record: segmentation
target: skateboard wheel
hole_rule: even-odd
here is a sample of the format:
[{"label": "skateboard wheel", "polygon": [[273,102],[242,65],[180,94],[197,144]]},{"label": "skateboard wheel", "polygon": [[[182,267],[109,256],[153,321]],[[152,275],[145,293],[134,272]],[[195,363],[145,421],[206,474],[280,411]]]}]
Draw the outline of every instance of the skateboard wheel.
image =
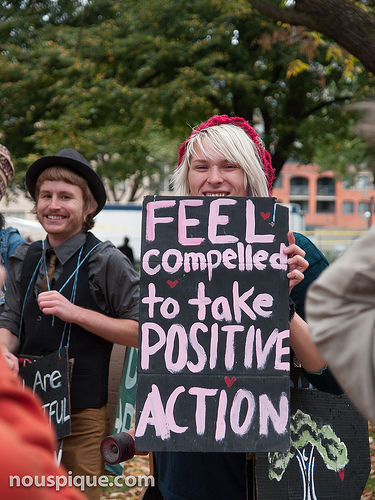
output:
[{"label": "skateboard wheel", "polygon": [[113,465],[128,460],[134,456],[135,452],[135,445],[134,440],[127,432],[123,432],[109,436],[108,436],[102,440],[100,448],[101,455],[107,463]]}]

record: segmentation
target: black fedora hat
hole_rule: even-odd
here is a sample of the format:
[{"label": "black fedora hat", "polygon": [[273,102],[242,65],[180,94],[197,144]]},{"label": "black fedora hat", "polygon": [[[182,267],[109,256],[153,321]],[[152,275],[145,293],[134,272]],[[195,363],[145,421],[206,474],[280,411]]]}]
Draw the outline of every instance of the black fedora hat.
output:
[{"label": "black fedora hat", "polygon": [[49,167],[56,166],[63,166],[69,168],[87,180],[90,189],[98,205],[95,215],[101,211],[106,202],[106,194],[104,186],[100,178],[96,173],[88,161],[79,153],[75,149],[63,149],[54,156],[45,156],[40,158],[30,165],[26,174],[26,185],[29,192],[35,201],[35,190],[37,179],[43,171]]}]

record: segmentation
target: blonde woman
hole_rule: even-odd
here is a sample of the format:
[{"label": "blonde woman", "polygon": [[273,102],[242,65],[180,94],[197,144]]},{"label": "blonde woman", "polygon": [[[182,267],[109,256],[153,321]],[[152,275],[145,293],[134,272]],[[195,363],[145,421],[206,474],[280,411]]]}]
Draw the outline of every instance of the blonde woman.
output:
[{"label": "blonde woman", "polygon": [[[213,117],[193,130],[192,134],[180,147],[178,164],[174,176],[174,184],[177,194],[185,196],[247,196],[262,197],[270,196],[274,174],[270,155],[264,146],[260,137],[249,123],[242,118],[223,115]],[[203,449],[201,453],[157,452],[153,454],[159,488],[164,500],[220,500],[253,498],[251,491],[247,491],[249,470],[245,453],[205,453]],[[328,370],[325,362],[312,342],[307,325],[300,315],[292,309],[290,325],[290,344],[309,381],[319,389],[335,393],[342,393]],[[305,251],[296,245],[293,233],[288,232],[289,245],[285,250],[288,255],[290,292],[303,280],[302,274],[306,269]],[[324,257],[310,241],[300,235],[296,235],[299,241],[308,248],[306,259],[313,264],[307,282],[312,281],[313,275],[326,265]],[[303,288],[300,297],[296,294],[297,310],[303,305],[305,290]]]}]

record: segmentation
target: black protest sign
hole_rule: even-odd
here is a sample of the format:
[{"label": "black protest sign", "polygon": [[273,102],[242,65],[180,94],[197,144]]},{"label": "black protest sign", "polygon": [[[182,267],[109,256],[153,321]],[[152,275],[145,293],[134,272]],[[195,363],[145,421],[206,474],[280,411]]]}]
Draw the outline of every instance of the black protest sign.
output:
[{"label": "black protest sign", "polygon": [[157,451],[254,451],[285,450],[289,445],[289,323],[287,257],[283,250],[287,244],[288,209],[276,204],[274,198],[180,197],[146,197],[143,206],[139,358],[136,409],[136,449]]},{"label": "black protest sign", "polygon": [[256,484],[258,500],[278,500],[283,497],[292,500],[320,499],[339,500],[348,500],[361,499],[371,468],[368,434],[368,424],[345,395],[335,396],[312,389],[291,389],[291,435],[290,448],[287,452],[262,454],[256,454]]},{"label": "black protest sign", "polygon": [[23,355],[19,356],[20,375],[23,379],[25,384],[32,389],[34,393],[40,397],[43,403],[42,407],[50,422],[55,428],[58,440],[70,434],[70,370],[68,356],[66,348],[59,350],[43,357]]}]

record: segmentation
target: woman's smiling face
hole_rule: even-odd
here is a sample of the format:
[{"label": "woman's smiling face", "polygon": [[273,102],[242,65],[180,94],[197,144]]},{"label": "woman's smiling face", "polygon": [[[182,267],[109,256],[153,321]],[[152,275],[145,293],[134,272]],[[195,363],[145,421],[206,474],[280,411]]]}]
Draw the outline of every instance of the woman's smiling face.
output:
[{"label": "woman's smiling face", "polygon": [[197,196],[232,196],[236,197],[249,196],[248,190],[245,186],[244,170],[241,167],[227,160],[223,154],[212,148],[205,148],[208,154],[204,154],[199,146],[197,146],[191,158],[188,179],[190,191],[190,195]]}]

